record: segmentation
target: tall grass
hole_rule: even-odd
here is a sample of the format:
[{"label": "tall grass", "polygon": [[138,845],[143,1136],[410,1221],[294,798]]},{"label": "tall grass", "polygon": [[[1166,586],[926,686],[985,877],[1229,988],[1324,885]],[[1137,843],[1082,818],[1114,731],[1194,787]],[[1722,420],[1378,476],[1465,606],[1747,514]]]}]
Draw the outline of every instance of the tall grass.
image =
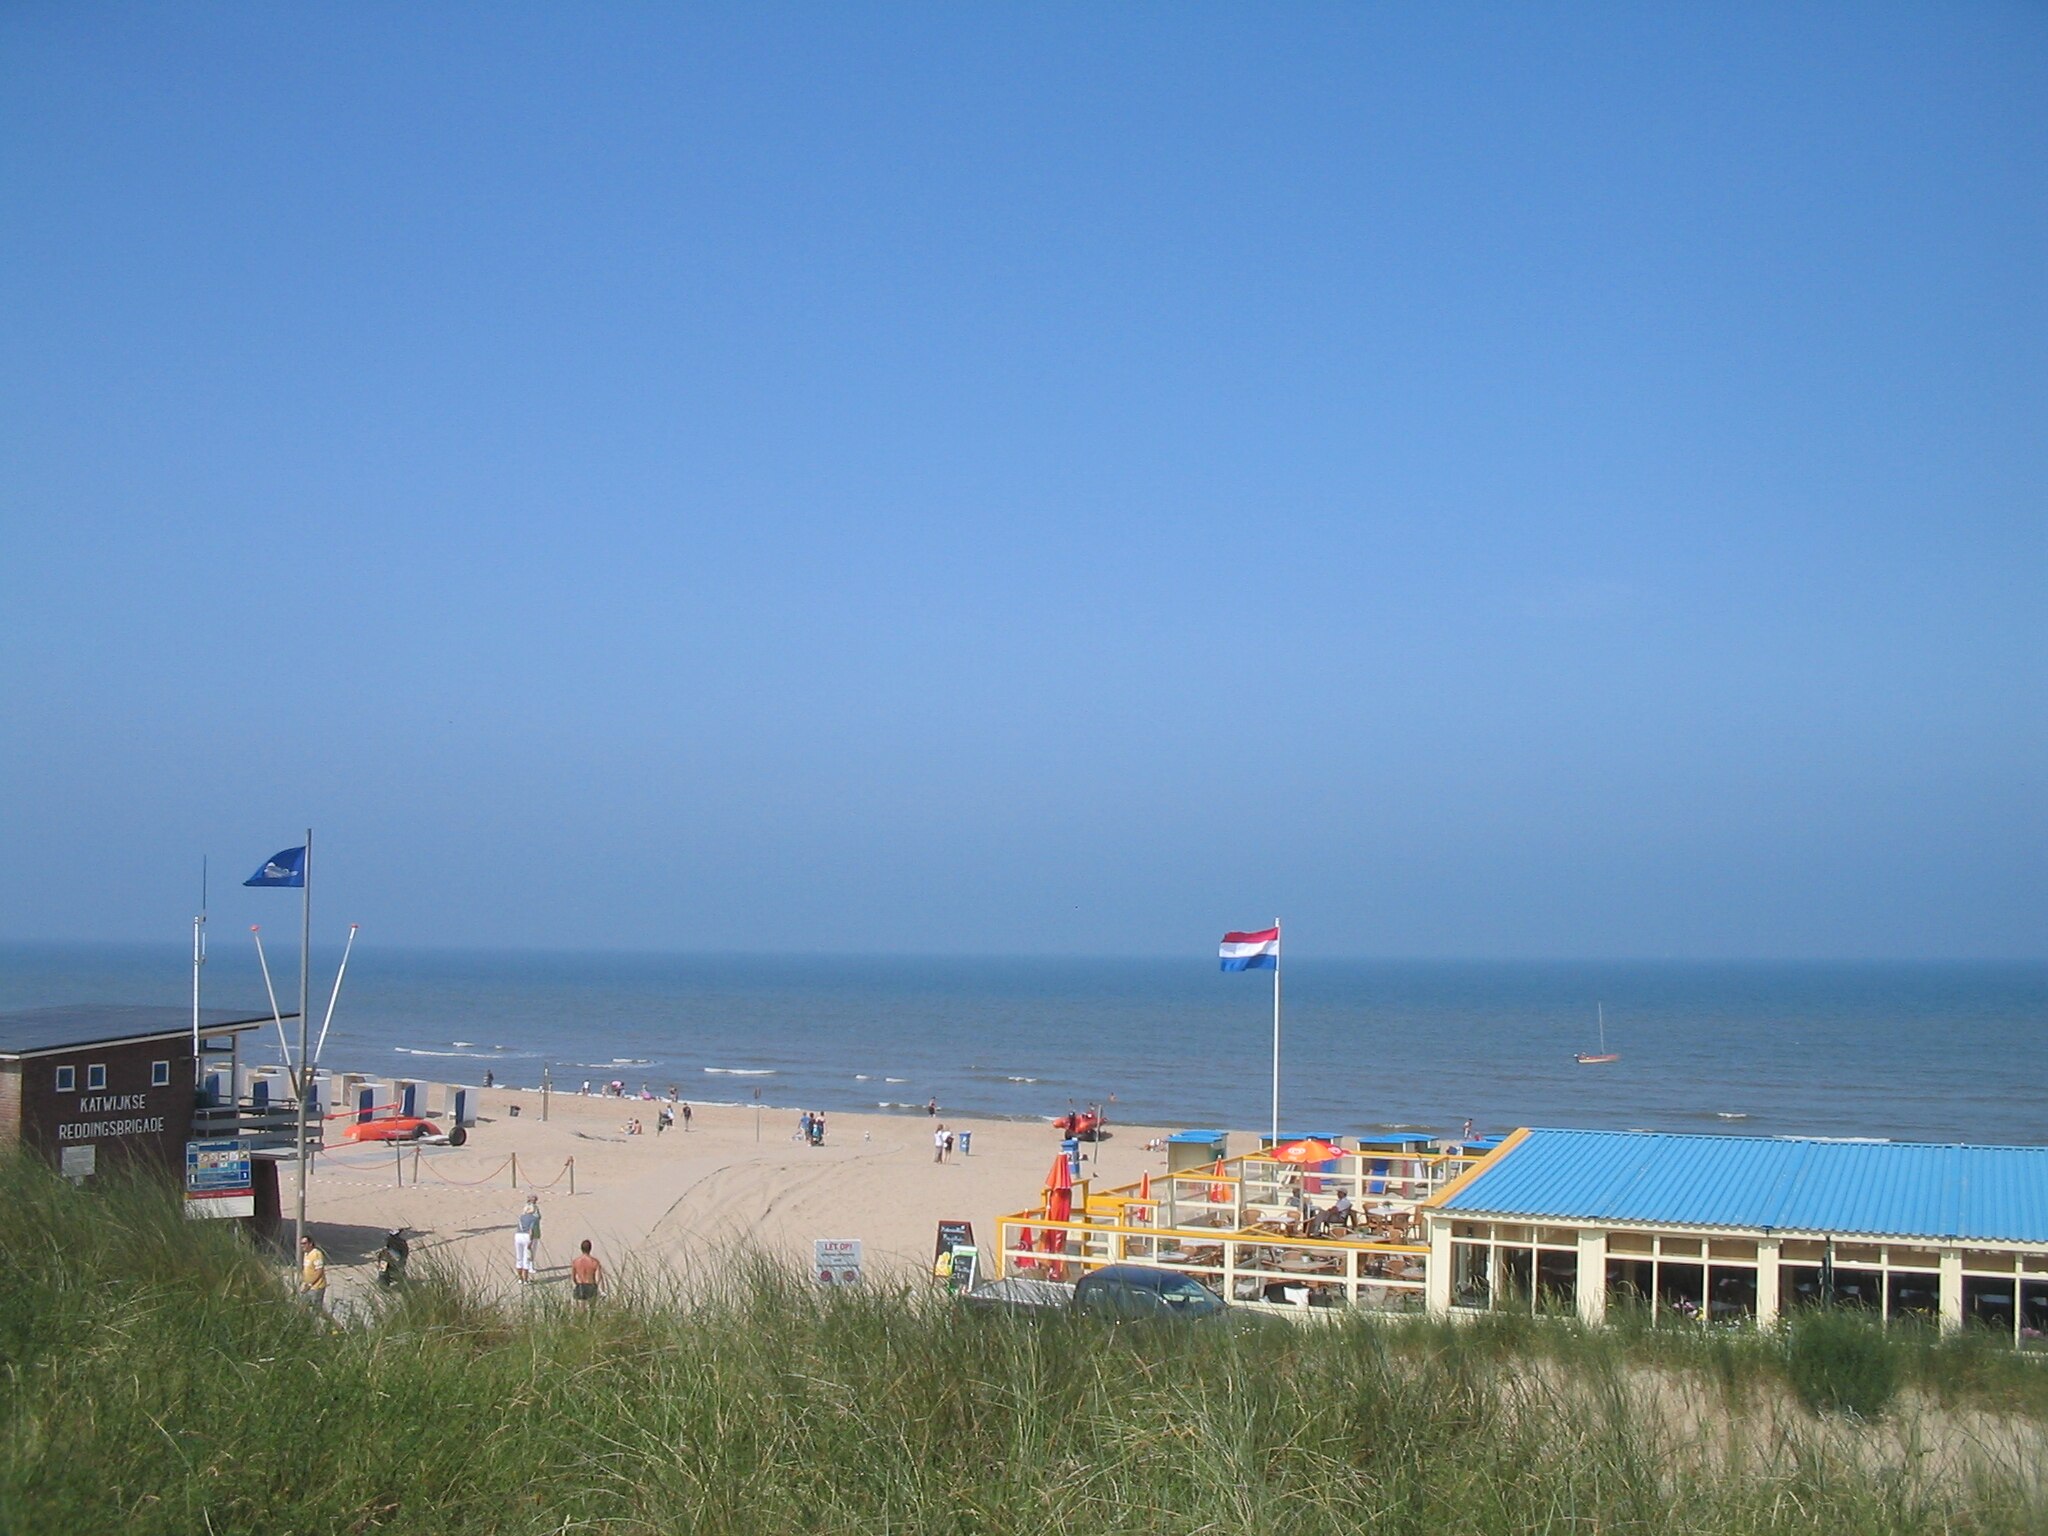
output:
[{"label": "tall grass", "polygon": [[532,1295],[509,1307],[422,1253],[406,1291],[345,1328],[321,1324],[289,1299],[280,1269],[251,1255],[224,1223],[184,1223],[167,1191],[117,1184],[81,1194],[26,1163],[0,1170],[0,1531],[351,1532],[1060,1533],[1569,1533],[2022,1532],[2045,1528],[2035,1460],[1988,1453],[1931,1471],[1870,1429],[1777,1412],[1768,1340],[1722,1371],[1684,1344],[1529,1323],[1110,1328],[1080,1320],[971,1315],[923,1291],[821,1294],[796,1273],[742,1256],[685,1293],[659,1271],[628,1272],[617,1294],[592,1307]]}]

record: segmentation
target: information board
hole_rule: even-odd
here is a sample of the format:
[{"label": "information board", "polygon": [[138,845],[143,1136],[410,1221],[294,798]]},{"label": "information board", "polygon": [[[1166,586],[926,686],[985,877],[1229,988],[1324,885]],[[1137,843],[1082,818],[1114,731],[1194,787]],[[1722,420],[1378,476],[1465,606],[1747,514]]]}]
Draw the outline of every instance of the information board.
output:
[{"label": "information board", "polygon": [[189,1141],[186,1145],[186,1214],[190,1217],[249,1217],[255,1214],[252,1163],[248,1143],[238,1140]]},{"label": "information board", "polygon": [[964,1245],[971,1245],[975,1242],[971,1221],[953,1220],[942,1220],[938,1222],[934,1256],[934,1260],[944,1253]]}]

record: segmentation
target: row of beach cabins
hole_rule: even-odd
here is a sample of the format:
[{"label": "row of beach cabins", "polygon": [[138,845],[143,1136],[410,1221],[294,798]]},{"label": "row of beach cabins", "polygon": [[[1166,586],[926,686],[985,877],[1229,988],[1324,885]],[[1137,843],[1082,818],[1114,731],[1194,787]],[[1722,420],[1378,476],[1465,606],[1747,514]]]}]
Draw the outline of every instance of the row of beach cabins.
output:
[{"label": "row of beach cabins", "polygon": [[1001,1272],[1057,1279],[1125,1260],[1187,1272],[1237,1305],[1304,1316],[1341,1310],[1461,1316],[1509,1309],[1600,1324],[1628,1310],[1659,1326],[1772,1326],[1794,1308],[1825,1303],[1860,1308],[1888,1322],[1987,1331],[2028,1350],[2048,1345],[2048,1149],[1800,1138],[1525,1129],[1482,1143],[1393,1142],[1344,1145],[1342,1138],[1284,1138],[1233,1158],[1220,1131],[1187,1131],[1168,1139],[1165,1174],[1110,1188],[1084,1177],[997,1221]]}]

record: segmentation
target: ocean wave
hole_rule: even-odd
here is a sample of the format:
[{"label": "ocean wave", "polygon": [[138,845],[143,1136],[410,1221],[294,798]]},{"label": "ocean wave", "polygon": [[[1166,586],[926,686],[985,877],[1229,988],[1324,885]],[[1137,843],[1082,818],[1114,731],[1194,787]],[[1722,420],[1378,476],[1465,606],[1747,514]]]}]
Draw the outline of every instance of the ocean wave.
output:
[{"label": "ocean wave", "polygon": [[642,1058],[612,1058],[609,1065],[635,1065],[644,1066],[653,1064],[652,1059]]},{"label": "ocean wave", "polygon": [[[394,1053],[426,1057],[488,1060],[497,1058],[489,1052],[458,1050],[443,1050],[403,1047],[392,1047]],[[538,1053],[528,1052],[511,1053],[522,1058],[536,1058]]]},{"label": "ocean wave", "polygon": [[454,1047],[461,1048],[466,1048],[474,1046],[475,1042],[460,1040],[455,1040],[450,1042]]},{"label": "ocean wave", "polygon": [[904,1084],[908,1079],[896,1077],[885,1077],[884,1082],[888,1084]]},{"label": "ocean wave", "polygon": [[704,1073],[718,1075],[758,1076],[777,1075],[774,1069],[744,1069],[713,1067],[706,1066],[701,1069]]},{"label": "ocean wave", "polygon": [[1008,1082],[1026,1084],[1036,1084],[1042,1081],[1040,1078],[1032,1076],[1016,1075],[1006,1075],[1003,1080]]},{"label": "ocean wave", "polygon": [[1715,1112],[1715,1118],[1722,1120],[1731,1121],[1747,1120],[1751,1117],[1747,1112]]}]

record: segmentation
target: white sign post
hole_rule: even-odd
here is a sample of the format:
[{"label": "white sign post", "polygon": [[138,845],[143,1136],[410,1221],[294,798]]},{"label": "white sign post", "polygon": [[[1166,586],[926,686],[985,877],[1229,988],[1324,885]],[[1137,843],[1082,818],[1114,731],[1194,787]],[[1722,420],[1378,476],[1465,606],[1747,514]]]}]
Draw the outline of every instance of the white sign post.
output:
[{"label": "white sign post", "polygon": [[815,1239],[814,1244],[814,1271],[820,1285],[852,1287],[860,1284],[862,1276],[862,1241],[858,1239]]}]

